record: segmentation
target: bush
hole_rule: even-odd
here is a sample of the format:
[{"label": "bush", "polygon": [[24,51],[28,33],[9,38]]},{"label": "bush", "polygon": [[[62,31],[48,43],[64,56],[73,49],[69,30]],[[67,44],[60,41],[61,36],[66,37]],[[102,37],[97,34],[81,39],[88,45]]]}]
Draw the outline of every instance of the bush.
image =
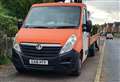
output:
[{"label": "bush", "polygon": [[[32,4],[37,3],[50,2],[54,2],[54,0],[0,0],[1,4],[2,2],[3,7],[9,11],[8,13],[10,16],[14,16],[18,18],[23,19],[25,18]],[[9,5],[8,6],[8,4],[9,4]],[[11,11],[12,11],[12,12],[11,13]]]},{"label": "bush", "polygon": [[91,29],[91,33],[90,31],[91,35],[92,35],[96,34],[96,32],[97,34],[100,28],[100,26],[98,25],[93,25]]},{"label": "bush", "polygon": [[6,56],[4,55],[0,55],[0,65],[6,64],[10,64],[11,63],[10,59]]},{"label": "bush", "polygon": [[[11,42],[7,40],[7,37],[11,37],[15,36],[15,34],[17,31],[16,22],[16,18],[4,15],[5,14],[0,14],[0,64],[5,64],[10,63],[10,61],[7,54],[11,54],[7,51],[9,50],[8,47],[10,46],[7,44]],[[11,43],[12,45],[12,42]]]},{"label": "bush", "polygon": [[8,16],[1,14],[0,15],[0,32],[1,30],[4,34],[8,34],[6,35],[10,37],[14,36],[17,31],[17,26],[16,28],[17,23],[16,22],[16,18]]}]

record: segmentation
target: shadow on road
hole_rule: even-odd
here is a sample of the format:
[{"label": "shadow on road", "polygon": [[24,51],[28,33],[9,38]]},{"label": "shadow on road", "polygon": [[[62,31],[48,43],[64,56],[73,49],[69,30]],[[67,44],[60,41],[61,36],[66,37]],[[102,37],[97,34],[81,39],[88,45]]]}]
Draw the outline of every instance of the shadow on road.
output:
[{"label": "shadow on road", "polygon": [[[16,76],[20,76],[24,77],[22,76],[34,77],[38,78],[39,77],[44,78],[55,79],[56,77],[56,79],[69,78],[73,77],[73,76],[68,75],[64,73],[63,73],[58,72],[60,73],[56,72],[51,71],[53,72],[49,71],[33,71],[29,72],[21,74],[17,72],[16,73],[15,77]],[[78,78],[76,77],[74,77],[74,78]]]}]

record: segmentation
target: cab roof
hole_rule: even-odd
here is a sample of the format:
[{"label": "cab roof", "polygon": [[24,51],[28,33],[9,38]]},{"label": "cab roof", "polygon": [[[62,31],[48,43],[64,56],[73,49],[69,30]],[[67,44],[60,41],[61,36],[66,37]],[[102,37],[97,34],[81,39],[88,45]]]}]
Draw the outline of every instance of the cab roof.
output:
[{"label": "cab roof", "polygon": [[56,3],[43,3],[33,4],[32,7],[36,7],[43,6],[41,7],[48,6],[75,6],[86,7],[86,5],[81,3],[64,3],[58,2]]}]

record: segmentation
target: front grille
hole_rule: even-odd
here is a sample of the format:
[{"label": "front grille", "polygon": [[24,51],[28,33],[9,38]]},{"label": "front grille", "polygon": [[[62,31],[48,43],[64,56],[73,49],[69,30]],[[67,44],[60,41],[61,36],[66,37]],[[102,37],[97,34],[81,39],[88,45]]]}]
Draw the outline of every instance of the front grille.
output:
[{"label": "front grille", "polygon": [[21,44],[20,46],[23,53],[23,55],[27,56],[38,57],[54,57],[58,56],[61,49],[61,46],[42,46],[42,49],[41,50],[37,50],[35,45],[27,45]]}]

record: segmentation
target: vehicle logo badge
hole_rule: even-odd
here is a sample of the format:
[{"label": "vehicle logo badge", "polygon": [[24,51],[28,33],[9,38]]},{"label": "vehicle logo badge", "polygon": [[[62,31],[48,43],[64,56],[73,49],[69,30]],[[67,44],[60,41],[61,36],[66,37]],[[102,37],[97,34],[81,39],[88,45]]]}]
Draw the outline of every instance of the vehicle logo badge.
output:
[{"label": "vehicle logo badge", "polygon": [[36,47],[37,50],[41,50],[42,48],[42,47],[39,43]]}]

